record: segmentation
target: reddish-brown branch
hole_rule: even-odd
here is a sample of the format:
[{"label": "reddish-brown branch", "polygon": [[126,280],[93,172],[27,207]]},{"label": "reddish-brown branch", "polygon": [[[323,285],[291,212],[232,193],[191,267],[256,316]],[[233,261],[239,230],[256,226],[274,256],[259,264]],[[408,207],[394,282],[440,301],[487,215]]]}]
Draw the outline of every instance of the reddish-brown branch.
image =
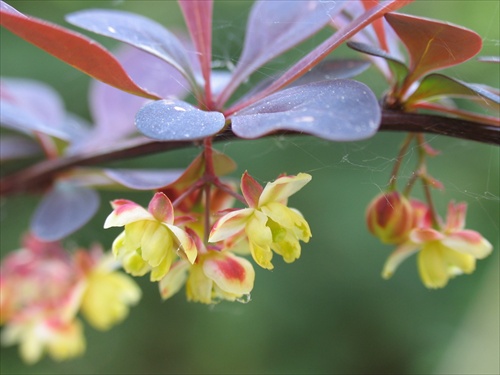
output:
[{"label": "reddish-brown branch", "polygon": [[[198,144],[198,142],[185,141],[181,142],[162,142],[140,139],[110,147],[98,152],[70,156],[57,159],[43,161],[31,167],[4,177],[0,181],[0,195],[5,196],[23,192],[39,191],[48,187],[59,174],[71,168],[79,166],[101,165],[113,161],[126,159],[184,148]],[[383,113],[380,131],[393,131],[416,132],[437,134],[495,145],[500,145],[500,127],[447,117],[424,114],[416,114],[385,110]],[[238,138],[229,130],[215,137],[215,141],[233,139]],[[295,134],[287,130],[286,135]]]}]

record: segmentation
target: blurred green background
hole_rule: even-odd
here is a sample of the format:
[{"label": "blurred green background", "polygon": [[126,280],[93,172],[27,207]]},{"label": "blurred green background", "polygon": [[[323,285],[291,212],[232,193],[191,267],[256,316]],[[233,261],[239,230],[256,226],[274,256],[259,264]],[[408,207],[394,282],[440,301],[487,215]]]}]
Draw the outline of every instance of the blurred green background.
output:
[{"label": "blurred green background", "polygon": [[[469,205],[468,228],[479,230],[494,246],[494,254],[478,263],[475,274],[457,277],[443,290],[429,291],[420,283],[414,256],[406,261],[391,280],[385,281],[380,278],[381,267],[393,248],[381,244],[366,231],[364,223],[364,211],[367,204],[386,185],[398,146],[404,137],[402,133],[381,133],[372,139],[353,143],[332,143],[308,137],[273,137],[256,141],[230,141],[216,145],[239,164],[236,178],[246,169],[261,182],[272,180],[281,172],[313,174],[313,182],[291,199],[291,205],[300,209],[311,225],[314,237],[303,249],[302,257],[290,266],[275,258],[275,271],[256,269],[256,284],[249,304],[225,303],[209,307],[186,302],[183,292],[165,302],[161,302],[156,286],[144,278],[139,280],[144,293],[143,299],[125,322],[105,333],[86,327],[87,353],[81,358],[58,364],[47,358],[30,368],[19,360],[16,347],[1,348],[1,374],[151,374],[155,373],[342,374],[499,374],[499,147],[436,136],[427,136],[428,142],[443,153],[429,163],[430,172],[445,184],[446,190],[434,194],[440,214],[444,214],[449,200],[467,201]],[[69,110],[88,118],[86,95],[89,78],[2,29],[1,34],[1,76],[34,78],[54,86],[64,97]],[[406,13],[441,19],[473,29],[484,38],[484,55],[499,55],[499,3],[495,1],[419,1],[402,10]],[[175,1],[81,1],[7,1],[20,11],[61,24],[66,13],[80,9],[96,7],[131,10],[155,19],[170,28],[183,29],[183,23]],[[223,65],[236,60],[241,50],[246,19],[251,1],[216,1],[214,13],[214,59]],[[0,243],[2,255],[18,247],[38,198],[20,196],[1,199]],[[119,231],[101,229],[109,208],[105,203],[118,195],[102,192],[103,207],[95,219],[70,238],[69,243],[87,246],[98,240],[108,247]],[[470,61],[461,66],[446,70],[448,74],[465,81],[500,87],[498,65]],[[194,148],[112,164],[116,166],[145,167],[184,167],[199,151]],[[256,78],[275,73],[307,50],[307,43],[261,69]],[[373,68],[358,78],[370,85],[378,95],[384,91],[384,82]],[[120,193],[122,197],[147,203],[150,193]],[[409,158],[402,169],[403,183],[410,175],[416,159]],[[356,56],[354,52],[342,47],[335,56]],[[93,36],[108,47],[115,46],[109,40]],[[312,38],[313,44],[323,40],[326,32]]]}]

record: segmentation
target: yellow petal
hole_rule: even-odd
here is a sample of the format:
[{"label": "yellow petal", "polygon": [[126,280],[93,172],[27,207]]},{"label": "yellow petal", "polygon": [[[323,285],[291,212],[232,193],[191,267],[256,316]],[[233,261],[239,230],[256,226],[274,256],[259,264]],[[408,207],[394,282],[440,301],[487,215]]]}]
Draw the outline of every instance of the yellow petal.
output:
[{"label": "yellow petal", "polygon": [[198,249],[197,251],[196,245],[192,238],[183,230],[177,226],[166,224],[168,228],[175,237],[177,242],[180,246],[177,250],[178,255],[186,259],[192,264],[194,263],[198,254]]},{"label": "yellow petal", "polygon": [[270,229],[266,224],[268,220],[267,216],[261,212],[256,210],[249,218],[245,227],[245,231],[250,242],[256,244],[260,246],[269,246],[272,242],[272,233]]},{"label": "yellow petal", "polygon": [[209,240],[212,243],[227,239],[242,231],[245,227],[249,218],[255,210],[252,208],[248,208],[230,212],[219,219],[214,225],[210,233]]},{"label": "yellow petal", "polygon": [[144,220],[155,220],[153,216],[147,210],[140,206],[132,202],[131,204],[123,205],[115,209],[106,219],[104,224],[104,228],[117,227],[124,226],[131,223]]},{"label": "yellow petal", "polygon": [[425,245],[418,255],[418,266],[420,275],[424,285],[428,288],[441,288],[447,285],[450,276],[448,269],[448,265],[444,258],[440,244],[436,241]]},{"label": "yellow petal", "polygon": [[120,272],[111,272],[107,273],[101,272],[93,272],[88,276],[87,287],[83,296],[81,307],[82,312],[91,325],[100,330],[107,330],[113,325],[123,320],[128,315],[129,306],[137,303],[141,296],[141,292],[138,286],[131,278]]},{"label": "yellow petal", "polygon": [[137,252],[132,252],[123,257],[122,262],[123,267],[126,272],[134,276],[142,276],[151,270],[151,266],[145,261],[142,258]]},{"label": "yellow petal", "polygon": [[451,275],[455,275],[463,273],[468,274],[472,273],[475,269],[475,265],[476,261],[472,255],[458,252],[446,247],[447,246],[442,246],[442,254],[444,262],[448,265],[448,273]]},{"label": "yellow petal", "polygon": [[269,246],[261,246],[255,243],[250,242],[250,250],[253,258],[257,264],[263,268],[267,269],[272,270],[274,267],[271,262],[273,254]]},{"label": "yellow petal", "polygon": [[280,203],[274,202],[269,203],[259,208],[263,213],[281,226],[287,228],[292,229],[295,225],[295,221],[294,223],[295,216],[291,214],[292,211],[286,206]]},{"label": "yellow petal", "polygon": [[255,273],[251,263],[246,259],[232,255],[228,253],[222,254],[215,254],[206,259],[203,263],[203,270],[206,276],[213,280],[222,291],[241,297],[249,293],[253,288],[255,276]]},{"label": "yellow petal", "polygon": [[53,335],[48,343],[48,351],[50,355],[54,360],[61,361],[81,355],[85,350],[85,339],[83,333],[83,328],[81,322],[76,320],[63,327],[58,327],[57,331],[50,334]]},{"label": "yellow petal", "polygon": [[441,241],[445,246],[458,252],[471,255],[478,259],[482,259],[486,257],[491,253],[493,248],[492,244],[483,237],[478,232],[470,230],[462,230],[451,234]]},{"label": "yellow petal", "polygon": [[212,293],[213,281],[207,277],[203,271],[202,266],[198,264],[194,264],[190,269],[189,275],[186,286],[187,298],[190,301],[199,302],[208,304],[212,303]]},{"label": "yellow petal", "polygon": [[138,221],[130,224],[125,225],[125,235],[124,244],[126,248],[130,251],[134,251],[140,248],[142,239],[145,231],[148,226],[155,223],[147,220]]},{"label": "yellow petal", "polygon": [[150,280],[153,281],[158,281],[162,279],[169,271],[173,261],[175,258],[175,254],[173,250],[172,249],[167,252],[167,253],[165,257],[162,261],[158,266],[152,268],[150,276]]},{"label": "yellow petal", "polygon": [[399,265],[406,259],[413,254],[418,250],[418,245],[411,242],[406,242],[398,247],[387,259],[383,268],[382,275],[383,279],[389,279],[394,273]]},{"label": "yellow petal", "polygon": [[125,247],[125,239],[126,235],[124,230],[120,235],[118,235],[116,239],[113,241],[112,248],[113,255],[116,257],[119,257],[123,255],[128,251]]},{"label": "yellow petal", "polygon": [[171,297],[178,292],[185,283],[187,279],[188,273],[189,263],[183,260],[178,260],[180,261],[175,262],[169,271],[159,282],[159,286],[160,294],[163,300],[165,300]]},{"label": "yellow petal", "polygon": [[267,183],[259,199],[258,208],[271,202],[286,202],[287,198],[294,194],[307,184],[313,178],[308,174],[304,173],[300,173],[295,176],[287,176],[281,177],[271,183]]},{"label": "yellow petal", "polygon": [[166,257],[167,253],[172,251],[173,243],[172,237],[168,229],[164,226],[157,222],[149,222],[143,233],[141,241],[141,257],[153,267],[158,266],[163,260]]},{"label": "yellow petal", "polygon": [[285,262],[289,263],[293,262],[300,257],[301,253],[301,247],[299,242],[297,238],[288,232],[284,239],[278,242],[273,242],[271,248],[277,253],[282,256]]}]

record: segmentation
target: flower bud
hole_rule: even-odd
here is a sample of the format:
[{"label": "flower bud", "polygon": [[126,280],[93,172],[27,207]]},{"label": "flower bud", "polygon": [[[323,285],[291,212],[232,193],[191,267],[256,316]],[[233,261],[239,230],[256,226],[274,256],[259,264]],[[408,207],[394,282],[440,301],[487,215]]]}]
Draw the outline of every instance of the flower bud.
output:
[{"label": "flower bud", "polygon": [[372,234],[379,238],[383,243],[390,244],[400,244],[406,240],[409,232],[414,226],[413,210],[409,200],[396,191],[381,194],[374,198],[367,208],[366,217],[368,228]]}]

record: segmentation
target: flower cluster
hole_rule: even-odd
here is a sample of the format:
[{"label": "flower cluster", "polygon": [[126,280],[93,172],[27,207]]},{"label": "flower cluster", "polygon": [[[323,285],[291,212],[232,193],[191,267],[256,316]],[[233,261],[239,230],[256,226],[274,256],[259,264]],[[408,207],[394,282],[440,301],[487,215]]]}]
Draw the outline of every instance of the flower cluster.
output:
[{"label": "flower cluster", "polygon": [[5,326],[1,334],[2,343],[6,345],[19,344],[21,358],[28,363],[36,363],[46,351],[54,360],[65,360],[82,354],[85,350],[85,339],[83,333],[83,326],[77,315],[79,311],[90,325],[99,330],[107,330],[125,318],[128,313],[129,306],[137,303],[141,296],[140,290],[130,277],[116,270],[117,264],[110,255],[105,255],[97,245],[89,251],[80,249],[71,255],[57,242],[43,242],[33,236],[27,236],[23,248],[9,254],[2,262],[0,282],[0,323]]},{"label": "flower cluster", "polygon": [[[183,190],[174,185],[165,189],[166,193],[173,197],[173,203],[164,192],[157,192],[151,200],[147,210],[132,201],[118,200],[111,203],[114,209],[105,222],[105,227],[123,226],[124,230],[113,243],[113,253],[123,264],[124,270],[135,276],[141,276],[149,272],[151,281],[158,281],[162,299],[170,298],[186,283],[187,300],[209,304],[222,300],[237,301],[247,301],[254,284],[255,273],[252,264],[240,255],[251,254],[256,263],[266,269],[273,269],[271,261],[274,251],[289,263],[300,257],[301,248],[299,241],[307,242],[311,236],[309,226],[298,210],[287,207],[287,199],[310,181],[311,176],[301,173],[296,176],[283,176],[263,187],[245,171],[241,181],[241,197],[232,186],[215,179],[214,186],[201,183],[203,178],[193,185],[199,188]],[[240,209],[230,209],[236,197],[249,207]],[[211,220],[216,215],[220,216],[218,220]]]},{"label": "flower cluster", "polygon": [[[407,140],[403,146],[392,176],[389,191],[381,194],[374,198],[368,206],[366,214],[367,225],[370,232],[384,243],[396,245],[396,249],[388,258],[383,269],[382,276],[386,279],[390,278],[401,263],[414,253],[418,252],[418,270],[423,283],[428,288],[434,289],[446,286],[449,280],[457,275],[472,273],[475,269],[476,259],[482,259],[488,256],[492,250],[492,245],[479,233],[472,230],[464,229],[467,207],[465,203],[449,203],[447,216],[445,221],[436,215],[431,199],[430,186],[442,188],[441,184],[427,173],[425,163],[425,156],[436,156],[437,152],[424,143],[422,135],[417,136],[419,153],[419,164],[404,193],[397,191],[395,187],[396,176],[402,159],[401,155],[405,153],[408,146],[413,139],[413,134]],[[422,180],[427,199],[427,203],[408,197],[411,189],[418,178]]]}]

